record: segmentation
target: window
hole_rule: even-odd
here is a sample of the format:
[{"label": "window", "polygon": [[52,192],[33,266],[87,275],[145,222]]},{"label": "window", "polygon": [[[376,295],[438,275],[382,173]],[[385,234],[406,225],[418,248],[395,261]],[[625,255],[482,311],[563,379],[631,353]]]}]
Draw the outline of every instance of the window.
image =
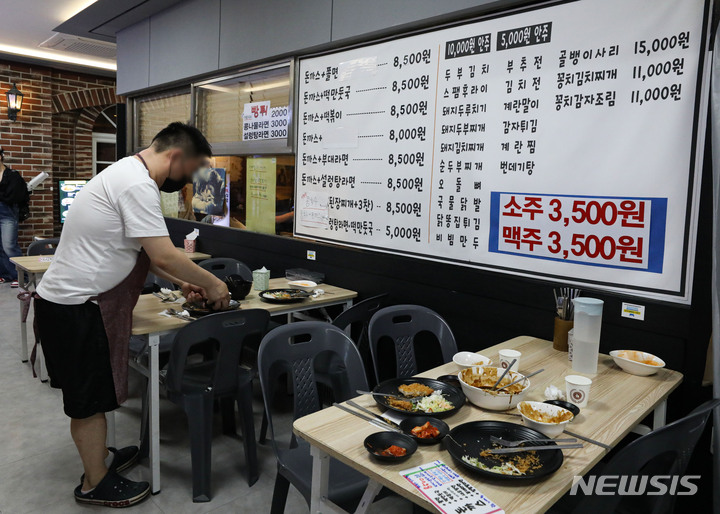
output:
[{"label": "window", "polygon": [[93,151],[93,175],[96,175],[112,164],[116,161],[116,136],[112,134],[100,133],[93,133],[92,137]]},{"label": "window", "polygon": [[292,153],[291,134],[291,115],[292,67],[290,63],[282,63],[261,69],[199,83],[193,86],[195,98],[195,124],[202,131],[213,146],[215,154],[238,155]]},{"label": "window", "polygon": [[257,156],[220,156],[212,158],[212,170],[200,170],[193,184],[189,184],[179,193],[163,194],[164,215],[239,229],[292,237],[294,210],[294,178],[295,164],[293,155],[261,155]]},{"label": "window", "polygon": [[169,124],[176,121],[187,123],[191,118],[191,97],[189,89],[163,93],[139,98],[135,100],[134,150],[138,150],[149,146],[154,136]]}]

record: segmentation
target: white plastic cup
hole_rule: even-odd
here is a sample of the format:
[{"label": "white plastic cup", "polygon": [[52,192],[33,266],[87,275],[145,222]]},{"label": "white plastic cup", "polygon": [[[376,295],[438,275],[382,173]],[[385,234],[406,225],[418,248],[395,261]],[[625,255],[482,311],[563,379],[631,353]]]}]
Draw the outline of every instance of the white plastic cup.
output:
[{"label": "white plastic cup", "polygon": [[578,297],[572,300],[574,304],[573,349],[573,370],[580,373],[592,374],[597,373],[597,369],[602,320],[603,301],[595,298]]},{"label": "white plastic cup", "polygon": [[566,394],[567,400],[581,408],[585,408],[588,403],[592,380],[586,377],[578,375],[569,375],[565,377],[566,387]]},{"label": "white plastic cup", "polygon": [[503,369],[507,369],[511,362],[516,358],[516,362],[511,367],[510,371],[514,372],[518,372],[520,362],[521,352],[515,350],[509,349],[504,349],[499,351],[499,361],[500,365]]}]

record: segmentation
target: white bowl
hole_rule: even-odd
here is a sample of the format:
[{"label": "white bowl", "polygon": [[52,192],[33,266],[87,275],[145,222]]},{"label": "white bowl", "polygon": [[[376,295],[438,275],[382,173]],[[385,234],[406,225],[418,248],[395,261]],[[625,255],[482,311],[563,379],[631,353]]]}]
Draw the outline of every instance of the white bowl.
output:
[{"label": "white bowl", "polygon": [[535,401],[524,401],[519,403],[517,407],[523,419],[523,424],[542,433],[550,438],[554,438],[563,433],[565,426],[574,418],[558,423],[550,423],[538,421],[528,417],[523,414],[520,408],[520,404],[528,404],[534,409],[550,415],[558,414],[563,411],[572,413],[568,410],[558,406]]},{"label": "white bowl", "polygon": [[[660,358],[649,353],[630,350],[617,350],[609,352],[617,365],[625,371],[631,374],[641,376],[647,376],[655,374],[660,369],[665,367],[665,362]],[[638,360],[647,360],[659,363],[657,365],[644,364]],[[623,353],[627,353],[635,357],[632,359],[622,355]]]},{"label": "white bowl", "polygon": [[[464,370],[457,373],[459,378],[462,390],[470,402],[482,408],[499,411],[506,410],[516,407],[519,402],[522,401],[529,391],[530,382],[527,378],[524,383],[525,387],[520,393],[512,394],[507,394],[501,391],[492,393],[485,389],[478,388],[468,384],[463,380],[462,374]],[[525,376],[522,374],[512,371],[505,376],[514,381]],[[475,366],[467,369],[473,369],[473,373],[479,374],[481,367]],[[499,377],[505,370],[502,368],[497,368]]]},{"label": "white bowl", "polygon": [[298,289],[308,292],[312,292],[317,287],[317,283],[307,280],[298,280],[294,281],[289,281],[287,285],[291,288]]},{"label": "white bowl", "polygon": [[477,353],[465,351],[457,352],[453,357],[453,362],[461,367],[484,366],[492,364],[492,360],[485,356]]}]

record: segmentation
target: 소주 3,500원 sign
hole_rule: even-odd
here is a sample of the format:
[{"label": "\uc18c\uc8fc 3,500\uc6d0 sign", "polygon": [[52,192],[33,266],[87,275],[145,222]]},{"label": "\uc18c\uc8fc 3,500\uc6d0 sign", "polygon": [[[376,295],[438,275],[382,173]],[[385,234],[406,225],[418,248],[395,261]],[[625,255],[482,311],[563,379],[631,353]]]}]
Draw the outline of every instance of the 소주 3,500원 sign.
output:
[{"label": "\uc18c\uc8fc 3,500\uc6d0 sign", "polygon": [[709,3],[703,0],[580,0],[521,10],[456,26],[300,60],[298,101],[295,235],[307,238],[551,280],[557,280],[678,302],[689,302],[696,232],[699,180],[707,103],[707,24]]}]

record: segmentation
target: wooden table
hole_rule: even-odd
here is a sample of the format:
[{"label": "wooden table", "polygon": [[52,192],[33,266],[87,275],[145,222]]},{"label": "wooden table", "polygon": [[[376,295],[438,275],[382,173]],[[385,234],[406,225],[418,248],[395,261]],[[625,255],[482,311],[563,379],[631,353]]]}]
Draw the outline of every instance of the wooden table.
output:
[{"label": "wooden table", "polygon": [[[525,485],[508,485],[504,483],[483,481],[456,463],[444,449],[444,445],[420,446],[417,452],[406,461],[393,465],[376,461],[365,450],[362,443],[366,436],[379,429],[337,408],[331,407],[297,420],[294,424],[294,433],[310,443],[314,462],[311,507],[311,513],[337,513],[343,511],[327,500],[327,485],[329,457],[335,458],[371,478],[365,495],[357,512],[364,512],[383,485],[428,510],[436,510],[398,472],[439,459],[447,464],[508,513],[543,513],[570,489],[574,476],[586,474],[607,452],[605,448],[587,442],[582,449],[565,450],[563,466],[547,479]],[[614,447],[648,415],[654,412],[654,429],[664,425],[667,396],[682,382],[682,374],[663,368],[656,375],[645,377],[631,375],[616,367],[609,356],[601,354],[597,375],[586,375],[593,380],[588,405],[569,426],[567,430]],[[552,342],[525,336],[521,336],[481,351],[495,363],[499,362],[497,350],[512,348],[522,352],[521,373],[544,368],[544,372],[530,379],[532,388],[526,399],[543,401],[545,386],[553,384],[565,390],[564,376],[574,374],[566,354],[552,349]],[[480,420],[497,420],[520,423],[520,418],[511,414],[515,409],[505,413],[482,410],[468,402],[457,414],[445,419],[451,428],[463,423]],[[444,374],[457,373],[461,368],[452,362],[419,375],[434,378]],[[382,412],[367,395],[354,400],[377,412]]]},{"label": "wooden table", "polygon": [[[49,268],[53,259],[53,255],[38,255],[34,256],[25,256],[15,257],[10,259],[15,265],[18,275],[18,280],[21,287],[29,291],[36,289],[43,275]],[[21,300],[20,308],[21,348],[21,359],[24,363],[28,361],[27,326],[23,318],[23,304]],[[38,351],[37,356],[39,371],[39,377],[44,383],[47,379],[42,352]],[[186,253],[183,248],[176,248],[186,254],[191,260],[198,261],[208,259],[212,255],[199,252]],[[27,281],[24,280],[27,274]]]},{"label": "wooden table", "polygon": [[[153,295],[149,294],[141,296],[133,312],[133,322],[132,335],[148,335],[149,356],[147,368],[137,360],[131,360],[130,365],[149,378],[149,435],[150,439],[149,452],[152,491],[154,494],[160,491],[159,424],[159,344],[161,336],[177,330],[189,323],[179,318],[161,316],[158,314],[169,307],[178,308],[178,304],[163,303]],[[292,314],[313,309],[342,304],[346,308],[350,307],[357,296],[357,292],[321,283],[324,294],[315,298],[309,298],[300,302],[288,304],[267,303],[259,299],[258,291],[252,290],[245,299],[240,302],[242,309],[264,309],[273,316],[288,315],[288,321],[292,321]],[[270,288],[288,287],[288,280],[279,278],[269,280]]]}]

